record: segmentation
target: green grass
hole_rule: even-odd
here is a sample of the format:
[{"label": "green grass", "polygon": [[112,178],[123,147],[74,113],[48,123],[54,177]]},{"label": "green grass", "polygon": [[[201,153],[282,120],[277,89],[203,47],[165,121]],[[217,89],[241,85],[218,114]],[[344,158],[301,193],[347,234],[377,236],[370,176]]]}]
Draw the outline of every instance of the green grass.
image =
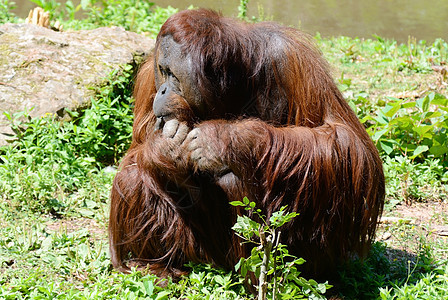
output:
[{"label": "green grass", "polygon": [[[0,299],[253,299],[245,290],[241,276],[202,265],[194,266],[190,275],[175,283],[168,280],[158,286],[156,276],[134,272],[122,275],[110,267],[107,238],[108,198],[116,166],[130,143],[132,119],[131,79],[134,70],[128,65],[109,75],[108,84],[97,88],[97,95],[92,101],[92,107],[79,112],[72,112],[72,122],[61,122],[50,116],[32,119],[24,113],[9,117],[17,134],[10,145],[0,148]],[[431,44],[411,40],[406,45],[376,37],[361,39],[342,37],[327,39],[316,35],[316,42],[332,66],[335,79],[376,143],[383,158],[387,181],[386,216],[401,216],[405,220],[380,225],[376,244],[365,262],[355,261],[342,269],[339,283],[337,293],[347,299],[442,299],[448,297],[448,240],[436,231],[448,227],[448,205],[447,201],[448,161],[446,156],[448,119],[447,114],[448,81],[446,75],[433,71],[433,66],[446,67],[448,60],[448,44],[441,39]],[[70,2],[60,5],[53,1],[41,1],[42,7],[52,8],[53,20],[60,19],[65,28],[82,29],[113,25],[154,36],[166,18],[174,9],[161,9],[145,1],[110,1],[103,7],[92,1],[84,1],[82,7],[74,7]],[[0,0],[0,23],[21,21],[11,12],[11,2]],[[86,19],[78,20],[73,14],[81,8],[87,13]]]}]

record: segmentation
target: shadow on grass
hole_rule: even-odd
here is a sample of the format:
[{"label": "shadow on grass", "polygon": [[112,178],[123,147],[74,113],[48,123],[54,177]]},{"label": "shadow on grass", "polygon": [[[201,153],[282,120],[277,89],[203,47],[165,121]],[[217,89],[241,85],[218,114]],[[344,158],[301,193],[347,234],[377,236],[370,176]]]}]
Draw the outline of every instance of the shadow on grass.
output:
[{"label": "shadow on grass", "polygon": [[400,250],[386,247],[383,243],[377,242],[373,246],[368,258],[363,261],[354,261],[341,268],[339,283],[335,284],[335,291],[340,298],[345,299],[376,299],[380,298],[380,288],[391,288],[416,283],[424,275],[430,272],[434,269],[434,262],[429,251],[422,250],[418,255]]}]

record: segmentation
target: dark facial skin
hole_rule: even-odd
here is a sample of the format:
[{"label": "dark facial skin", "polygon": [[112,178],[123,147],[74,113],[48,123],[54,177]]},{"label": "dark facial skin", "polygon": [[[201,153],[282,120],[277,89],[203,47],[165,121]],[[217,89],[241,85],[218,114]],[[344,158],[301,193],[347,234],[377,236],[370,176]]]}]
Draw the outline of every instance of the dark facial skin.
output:
[{"label": "dark facial skin", "polygon": [[[174,41],[171,36],[165,36],[160,39],[159,46],[156,51],[155,70],[155,81],[157,92],[153,104],[153,110],[157,119],[154,130],[161,133],[159,143],[164,150],[164,156],[174,162],[186,165],[191,164],[192,169],[204,171],[219,177],[223,174],[227,174],[231,171],[219,160],[219,154],[209,151],[204,151],[209,143],[207,139],[201,138],[201,132],[199,128],[192,128],[191,120],[199,121],[204,114],[206,105],[198,88],[198,84],[192,70],[192,61],[190,56],[183,53],[180,45]],[[226,181],[221,181],[217,183],[224,188]]]},{"label": "dark facial skin", "polygon": [[204,109],[203,102],[196,83],[191,71],[191,58],[183,53],[179,44],[175,42],[171,36],[165,36],[160,38],[160,43],[156,53],[155,72],[155,79],[156,87],[158,91],[154,100],[153,109],[158,121],[156,125],[156,130],[161,128],[165,122],[176,118],[171,108],[170,102],[173,98],[173,93],[185,99],[189,106],[196,116],[201,116]]}]

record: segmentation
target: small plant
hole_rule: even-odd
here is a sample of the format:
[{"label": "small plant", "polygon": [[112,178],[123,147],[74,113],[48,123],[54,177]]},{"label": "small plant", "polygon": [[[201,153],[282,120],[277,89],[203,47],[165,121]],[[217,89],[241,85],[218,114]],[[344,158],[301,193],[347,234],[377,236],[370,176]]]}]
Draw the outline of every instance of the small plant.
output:
[{"label": "small plant", "polygon": [[15,14],[11,11],[16,8],[15,2],[7,0],[0,0],[0,24],[11,22],[16,22],[17,20],[17,16],[16,18]]},{"label": "small plant", "polygon": [[300,272],[297,267],[304,263],[304,259],[296,257],[288,253],[286,246],[280,243],[281,227],[298,215],[296,212],[286,213],[286,206],[282,207],[278,212],[274,212],[268,220],[265,216],[261,214],[261,210],[254,207],[257,205],[246,197],[241,201],[234,201],[229,204],[236,206],[242,206],[247,211],[258,218],[261,222],[257,222],[247,216],[238,216],[236,224],[232,228],[245,242],[259,245],[252,249],[250,257],[241,259],[235,267],[236,271],[240,270],[241,276],[246,277],[249,272],[253,272],[258,279],[258,300],[264,300],[269,295],[274,300],[278,295],[282,299],[296,299],[308,297],[315,299],[324,299],[323,293],[332,286],[327,283],[320,284],[313,280],[308,280],[299,276]]},{"label": "small plant", "polygon": [[416,162],[405,156],[398,156],[392,157],[384,156],[384,168],[386,179],[388,183],[386,187],[387,199],[389,199],[389,205],[392,207],[404,200],[406,204],[411,204],[413,200],[417,200],[421,201],[426,199],[433,200],[443,199],[446,195],[446,190],[447,186],[445,184],[448,180],[448,175],[439,159],[426,159],[422,162]]},{"label": "small plant", "polygon": [[238,18],[242,20],[247,20],[247,7],[249,0],[240,0],[240,3],[238,7]]},{"label": "small plant", "polygon": [[[24,112],[13,115],[6,114],[16,135],[12,136],[9,146],[0,148],[0,199],[11,202],[18,208],[44,212],[50,212],[58,215],[77,206],[69,200],[82,199],[73,196],[84,188],[91,179],[105,176],[100,170],[109,165],[116,164],[128,148],[132,131],[132,122],[131,91],[128,83],[132,73],[132,67],[126,66],[122,70],[111,73],[106,85],[98,89],[96,98],[92,100],[92,106],[80,112],[69,112],[72,118],[72,122],[62,122],[52,115],[36,118],[30,117],[28,113]],[[77,203],[83,207],[93,207],[84,203]]]},{"label": "small plant", "polygon": [[59,12],[61,5],[62,4],[58,1],[54,0],[29,0],[34,3],[38,6],[42,8],[46,11],[50,13],[50,19],[56,17],[56,12]]},{"label": "small plant", "polygon": [[380,288],[380,299],[384,300],[389,299],[398,299],[402,300],[409,299],[447,299],[448,295],[448,267],[447,265],[439,267],[433,272],[423,274],[419,280],[414,283],[410,283],[406,282],[400,286],[396,284],[391,287]]},{"label": "small plant", "polygon": [[[155,37],[163,24],[169,16],[177,12],[177,9],[169,6],[166,8],[155,6],[152,2],[137,0],[120,1],[116,0],[107,1],[93,0],[84,0],[75,6],[74,1],[68,0],[64,3],[53,0],[30,0],[50,13],[50,17],[54,22],[56,20],[66,28],[77,30],[84,29],[92,29],[102,27],[118,26],[130,31],[140,33],[144,33],[150,36]],[[12,4],[6,0],[0,0],[0,24],[14,18],[11,12]],[[82,15],[84,18],[80,20],[76,18],[78,14]]]},{"label": "small plant", "polygon": [[448,151],[448,116],[446,113],[448,110],[448,99],[441,95],[431,93],[415,101],[409,101],[393,98],[389,98],[390,102],[382,109],[378,112],[377,117],[366,116],[362,120],[363,123],[369,120],[374,121],[374,125],[368,128],[373,140],[377,143],[379,150],[389,156],[404,155],[414,159],[420,160],[427,155],[431,155],[444,160]]},{"label": "small plant", "polygon": [[370,105],[366,104],[365,98],[359,96],[349,101],[366,127],[368,132],[375,143],[383,158],[385,173],[388,181],[387,190],[388,197],[392,202],[392,206],[398,203],[397,200],[404,200],[409,205],[413,199],[432,199],[436,195],[444,195],[444,185],[448,179],[448,162],[447,158],[448,150],[448,100],[444,95],[430,93],[416,100],[400,99],[389,97],[387,103],[382,107],[377,106],[375,116],[373,112],[375,108]]},{"label": "small plant", "polygon": [[177,10],[171,7],[163,8],[155,6],[152,2],[136,0],[121,1],[117,0],[105,1],[91,0],[81,1],[81,6],[85,13],[87,22],[85,21],[80,24],[72,23],[76,27],[80,26],[84,29],[87,24],[91,24],[91,28],[95,28],[103,26],[119,26],[131,31],[142,33],[148,33],[152,36],[156,36],[161,26],[169,16],[177,12]]},{"label": "small plant", "polygon": [[176,287],[177,292],[175,299],[223,299],[227,300],[238,299],[248,299],[248,296],[244,286],[244,282],[243,278],[234,272],[213,268],[209,265],[197,264],[189,263],[187,266],[191,269],[188,275],[182,278]]}]

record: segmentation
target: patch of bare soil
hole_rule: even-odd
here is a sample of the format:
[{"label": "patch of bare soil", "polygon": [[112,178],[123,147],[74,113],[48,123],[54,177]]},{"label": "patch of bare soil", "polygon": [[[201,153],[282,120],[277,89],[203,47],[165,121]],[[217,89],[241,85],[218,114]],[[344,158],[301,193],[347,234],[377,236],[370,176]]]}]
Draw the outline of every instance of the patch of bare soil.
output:
[{"label": "patch of bare soil", "polygon": [[432,202],[422,203],[414,203],[411,205],[401,204],[396,207],[384,217],[382,219],[382,223],[387,223],[391,221],[404,220],[404,222],[418,226],[422,226],[433,232],[435,234],[442,236],[448,236],[448,203],[437,201]]},{"label": "patch of bare soil", "polygon": [[403,260],[414,261],[417,256],[421,253],[431,249],[436,259],[448,259],[448,202],[433,201],[424,203],[413,203],[412,205],[400,204],[390,211],[384,214],[381,220],[377,235],[377,240],[384,242],[387,246],[388,255],[391,260]]},{"label": "patch of bare soil", "polygon": [[106,228],[98,223],[92,219],[83,218],[79,219],[62,219],[54,222],[52,221],[46,223],[46,228],[50,231],[55,232],[64,231],[68,233],[75,232],[84,229],[88,230],[92,238],[97,239],[103,239],[107,237]]}]

